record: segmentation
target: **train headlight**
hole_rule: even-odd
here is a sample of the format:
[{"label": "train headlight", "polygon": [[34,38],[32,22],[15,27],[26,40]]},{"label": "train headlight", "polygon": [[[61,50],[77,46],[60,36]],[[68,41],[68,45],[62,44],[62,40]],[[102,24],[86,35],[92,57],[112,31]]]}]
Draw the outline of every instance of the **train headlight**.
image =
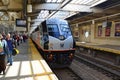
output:
[{"label": "train headlight", "polygon": [[59,38],[60,40],[64,40],[66,38],[62,35],[60,35]]},{"label": "train headlight", "polygon": [[70,53],[69,56],[70,59],[73,59],[73,55],[74,57],[73,53]]},{"label": "train headlight", "polygon": [[52,61],[53,59],[53,55],[51,53],[48,57],[49,61]]}]

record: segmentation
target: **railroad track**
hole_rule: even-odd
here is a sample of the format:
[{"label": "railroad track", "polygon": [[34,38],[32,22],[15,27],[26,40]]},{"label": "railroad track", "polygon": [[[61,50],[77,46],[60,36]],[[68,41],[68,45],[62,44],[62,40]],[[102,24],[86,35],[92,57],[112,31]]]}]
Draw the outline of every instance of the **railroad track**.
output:
[{"label": "railroad track", "polygon": [[81,54],[78,55],[78,52],[75,56],[75,60],[79,61],[79,62],[83,63],[88,66],[96,70],[109,77],[113,80],[120,80],[120,69],[118,65],[118,67],[111,64],[106,63],[101,60],[102,61],[98,60],[97,60],[94,58]]},{"label": "railroad track", "polygon": [[84,80],[80,77],[74,72],[69,68],[61,68],[59,69],[53,69],[53,71],[59,79],[60,80]]}]

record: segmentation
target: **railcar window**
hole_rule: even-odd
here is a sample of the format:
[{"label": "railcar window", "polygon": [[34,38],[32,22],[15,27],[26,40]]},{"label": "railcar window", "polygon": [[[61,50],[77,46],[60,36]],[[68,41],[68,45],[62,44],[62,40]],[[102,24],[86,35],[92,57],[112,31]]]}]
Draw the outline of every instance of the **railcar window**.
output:
[{"label": "railcar window", "polygon": [[57,38],[60,36],[59,30],[57,25],[53,24],[49,24],[48,26],[47,24],[48,30],[49,35]]},{"label": "railcar window", "polygon": [[40,35],[43,35],[42,25],[39,26]]},{"label": "railcar window", "polygon": [[69,26],[65,24],[61,24],[60,26],[62,35],[64,35],[65,39],[66,38],[70,36],[71,36],[71,32]]}]

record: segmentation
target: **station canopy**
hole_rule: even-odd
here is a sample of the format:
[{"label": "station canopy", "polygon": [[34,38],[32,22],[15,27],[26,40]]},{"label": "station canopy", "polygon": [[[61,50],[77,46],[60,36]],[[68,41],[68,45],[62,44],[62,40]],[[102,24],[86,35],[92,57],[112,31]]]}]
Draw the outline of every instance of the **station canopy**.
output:
[{"label": "station canopy", "polygon": [[[79,21],[81,22],[92,19],[92,20],[96,18],[104,17],[106,15],[112,15],[118,13],[120,13],[120,0],[0,0],[0,24],[4,24],[3,23],[10,25],[9,26],[15,25],[15,22],[16,18],[25,19],[27,20],[31,29],[36,28],[41,22],[50,18],[56,18],[65,19],[69,21],[71,23]],[[87,17],[84,17],[85,16]]]},{"label": "station canopy", "polygon": [[49,18],[58,18],[65,19],[74,15],[80,12],[93,12],[92,6],[93,7],[97,5],[106,1],[108,0],[46,0],[46,2],[44,3],[33,6],[33,9],[40,10],[39,15],[38,13],[37,19],[33,20],[36,22],[40,22],[45,20]]},{"label": "station canopy", "polygon": [[85,12],[88,13],[100,11],[99,9],[95,10],[93,7],[106,1],[108,0],[46,0],[46,1],[40,4],[33,5],[33,10],[40,10],[39,14],[38,14],[36,19],[32,19],[32,22],[35,24],[30,25],[34,28],[35,28],[34,26],[38,25],[43,21],[49,18],[55,18],[66,19],[81,12]]}]

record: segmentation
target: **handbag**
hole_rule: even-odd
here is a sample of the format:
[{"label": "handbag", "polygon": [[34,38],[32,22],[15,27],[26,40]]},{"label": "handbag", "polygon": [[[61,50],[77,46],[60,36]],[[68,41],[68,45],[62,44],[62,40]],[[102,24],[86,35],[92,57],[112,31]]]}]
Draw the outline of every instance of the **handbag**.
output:
[{"label": "handbag", "polygon": [[13,57],[14,56],[18,54],[19,54],[19,50],[15,48],[14,48],[12,52]]}]

